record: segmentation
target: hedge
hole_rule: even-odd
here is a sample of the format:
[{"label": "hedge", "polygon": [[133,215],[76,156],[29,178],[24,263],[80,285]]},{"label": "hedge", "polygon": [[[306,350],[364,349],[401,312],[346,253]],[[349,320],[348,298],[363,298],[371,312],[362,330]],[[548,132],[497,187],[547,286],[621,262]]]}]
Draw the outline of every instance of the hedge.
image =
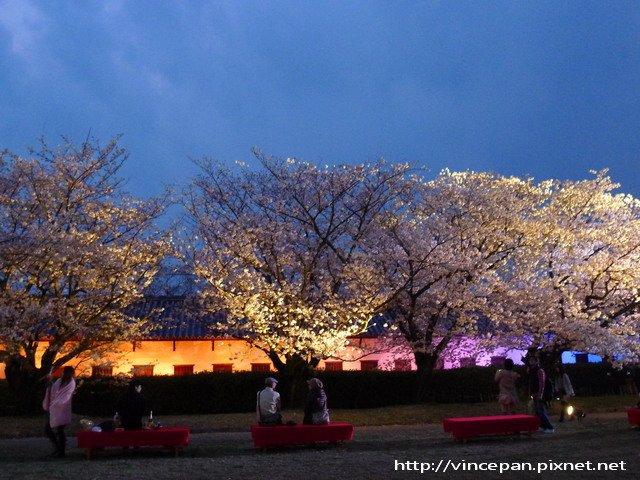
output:
[{"label": "hedge", "polygon": [[[239,372],[235,373],[202,373],[193,375],[140,377],[144,395],[149,408],[159,415],[178,414],[198,414],[248,412],[255,408],[255,393],[263,387],[264,373]],[[360,371],[323,372],[317,373],[324,383],[331,408],[369,408],[416,403],[419,378],[416,372]],[[426,385],[423,401],[441,403],[494,401],[497,395],[497,388],[493,379],[497,367],[474,367],[436,371]],[[577,395],[585,396],[629,393],[629,382],[634,381],[640,386],[640,369],[615,370],[605,363],[565,365],[565,369],[572,381]],[[74,398],[74,411],[80,414],[106,416],[112,415],[118,399],[124,392],[130,379],[122,377],[80,379],[78,389]],[[0,414],[11,414],[14,410],[10,405],[12,397],[4,380],[0,384]],[[285,398],[288,391],[286,382],[281,382],[279,389]],[[526,378],[520,381],[521,394],[525,394]],[[515,367],[524,377],[523,367]]]},{"label": "hedge", "polygon": [[[166,376],[140,377],[147,408],[158,414],[198,414],[244,412],[250,411],[255,408],[255,394],[263,384],[265,374],[243,373],[204,373],[181,376]],[[79,387],[74,399],[74,410],[79,413],[90,415],[113,415],[118,399],[126,390],[130,379],[121,377],[111,378],[89,378],[84,380]]]}]

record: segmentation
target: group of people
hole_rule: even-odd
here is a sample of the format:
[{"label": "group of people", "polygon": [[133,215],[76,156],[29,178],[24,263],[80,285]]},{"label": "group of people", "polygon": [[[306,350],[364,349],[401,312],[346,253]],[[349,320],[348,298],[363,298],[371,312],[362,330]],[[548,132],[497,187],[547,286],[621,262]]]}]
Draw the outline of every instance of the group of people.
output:
[{"label": "group of people", "polygon": [[[555,429],[549,419],[546,408],[548,393],[560,400],[560,411],[559,422],[564,421],[566,411],[571,397],[575,395],[569,376],[564,371],[562,365],[556,366],[555,378],[549,382],[545,370],[540,366],[538,358],[530,357],[528,361],[528,375],[529,383],[528,387],[534,413],[540,418],[542,432],[553,433]],[[498,384],[499,388],[498,402],[503,413],[514,414],[519,402],[516,386],[521,375],[513,370],[514,364],[513,360],[507,358],[504,363],[504,368],[497,371],[495,375],[495,380]]]},{"label": "group of people", "polygon": [[[66,442],[65,427],[72,421],[72,398],[76,387],[76,383],[74,378],[75,372],[74,368],[70,366],[65,366],[60,378],[54,381],[50,373],[42,406],[47,415],[45,426],[45,434],[51,441],[54,447],[51,457],[64,457],[66,450]],[[145,402],[142,393],[142,384],[135,379],[130,382],[127,392],[118,401],[116,415],[120,426],[125,429],[142,429],[142,418],[145,412]]]},{"label": "group of people", "polygon": [[[74,377],[75,371],[73,367],[67,365],[63,370],[61,377],[54,381],[50,374],[48,378],[48,383],[42,406],[47,415],[45,427],[45,433],[54,446],[53,457],[65,457],[66,443],[65,427],[72,421],[72,400],[76,385]],[[143,427],[142,419],[146,410],[145,400],[142,391],[142,384],[134,378],[129,384],[127,391],[118,402],[112,427],[121,427],[125,429],[139,429]],[[278,383],[276,379],[270,377],[265,380],[265,388],[257,393],[256,407],[257,419],[260,425],[282,425],[280,394],[275,390]],[[304,410],[304,424],[328,424],[330,421],[326,395],[323,384],[318,378],[312,378],[307,382],[309,390]]]},{"label": "group of people", "polygon": [[[266,426],[273,426],[282,425],[283,421],[281,411],[281,401],[280,394],[275,390],[278,383],[276,379],[270,377],[265,379],[265,388],[257,393],[256,406],[256,415],[259,425]],[[328,424],[330,420],[327,402],[327,398],[323,384],[318,378],[311,378],[307,383],[309,391],[305,402],[303,424]]]},{"label": "group of people", "polygon": [[[55,449],[51,456],[64,457],[66,446],[65,428],[72,420],[72,397],[76,387],[74,367],[65,366],[61,377],[55,381],[50,376],[42,407],[48,415],[44,431],[53,444]],[[528,364],[529,391],[534,412],[540,418],[542,432],[553,433],[554,428],[547,415],[545,394],[547,383],[547,375],[536,357],[529,357]],[[120,399],[117,406],[117,421],[123,429],[140,429],[145,411],[145,402],[140,381],[134,380],[130,382],[127,392]],[[274,426],[283,424],[280,395],[276,390],[278,382],[274,377],[265,378],[265,387],[257,393],[256,406],[257,423],[264,426]],[[495,380],[499,387],[498,402],[503,413],[515,414],[519,401],[516,385],[521,375],[514,371],[514,361],[506,358],[503,369],[496,371]],[[328,424],[330,421],[326,395],[323,384],[318,378],[311,378],[307,383],[309,389],[304,409],[303,424]],[[552,387],[554,397],[559,399],[561,407],[559,421],[563,422],[570,398],[575,395],[569,376],[564,371],[562,365],[557,365]]]}]

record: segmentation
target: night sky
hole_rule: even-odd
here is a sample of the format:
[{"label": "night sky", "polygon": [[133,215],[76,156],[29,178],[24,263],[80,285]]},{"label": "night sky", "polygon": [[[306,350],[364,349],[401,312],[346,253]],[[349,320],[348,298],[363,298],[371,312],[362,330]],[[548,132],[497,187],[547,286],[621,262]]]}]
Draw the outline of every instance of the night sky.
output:
[{"label": "night sky", "polygon": [[323,164],[370,162],[382,157],[394,162],[408,161],[426,167],[432,176],[443,168],[562,179],[588,178],[590,169],[610,168],[611,177],[622,184],[621,191],[640,197],[640,177],[637,172],[640,149],[640,6],[639,2],[539,1],[223,1],[60,1],[0,0],[0,147],[22,153],[42,135],[53,145],[65,135],[81,143],[89,132],[103,142],[120,132],[131,156],[124,170],[130,192],[143,197],[161,192],[165,184],[183,185],[197,171],[191,160],[205,156],[224,162],[251,161],[251,146],[275,156],[296,157]]}]

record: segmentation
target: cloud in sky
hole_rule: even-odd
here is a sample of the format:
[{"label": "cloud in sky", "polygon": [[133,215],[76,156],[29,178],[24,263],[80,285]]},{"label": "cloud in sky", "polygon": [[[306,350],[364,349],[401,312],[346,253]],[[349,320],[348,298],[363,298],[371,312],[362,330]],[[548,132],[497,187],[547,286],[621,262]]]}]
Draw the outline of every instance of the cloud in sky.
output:
[{"label": "cloud in sky", "polygon": [[51,67],[54,62],[46,46],[46,36],[50,28],[50,21],[38,7],[35,3],[29,0],[0,0],[0,26],[8,36],[11,53],[25,62],[32,71],[44,66]]},{"label": "cloud in sky", "polygon": [[262,1],[231,2],[77,1],[40,2],[0,0],[0,63],[9,67],[0,70],[0,146],[19,150],[43,133],[54,142],[62,133],[83,139],[89,129],[103,140],[121,131],[132,156],[126,171],[133,191],[144,195],[159,191],[164,183],[182,182],[195,171],[188,157],[210,156],[223,161],[250,160],[250,148],[255,145],[268,154],[299,157],[323,163],[360,162],[383,156],[392,161],[415,161],[437,172],[440,168],[486,170],[545,178],[585,178],[589,170],[610,167],[613,178],[623,182],[623,189],[640,197],[640,180],[637,173],[640,119],[640,13],[632,1],[605,5],[598,2],[388,2],[379,0],[306,2]]}]

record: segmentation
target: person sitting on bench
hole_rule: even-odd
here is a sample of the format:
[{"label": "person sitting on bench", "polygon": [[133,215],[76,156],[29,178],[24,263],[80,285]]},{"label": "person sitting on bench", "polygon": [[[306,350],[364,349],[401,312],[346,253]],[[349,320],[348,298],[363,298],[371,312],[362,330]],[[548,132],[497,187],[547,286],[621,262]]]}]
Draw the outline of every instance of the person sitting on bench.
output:
[{"label": "person sitting on bench", "polygon": [[323,387],[323,383],[317,378],[313,378],[307,381],[308,385],[309,391],[304,411],[304,424],[327,424],[330,422],[329,413],[327,405],[327,397]]},{"label": "person sitting on bench", "polygon": [[120,399],[118,403],[117,411],[120,417],[122,427],[127,430],[140,429],[143,427],[142,418],[145,412],[145,400],[142,391],[142,385],[138,380],[134,379],[130,383],[127,391]]},{"label": "person sitting on bench", "polygon": [[256,409],[258,424],[264,426],[271,426],[282,425],[281,405],[280,394],[275,391],[278,381],[271,377],[265,378],[265,388],[257,393]]}]

